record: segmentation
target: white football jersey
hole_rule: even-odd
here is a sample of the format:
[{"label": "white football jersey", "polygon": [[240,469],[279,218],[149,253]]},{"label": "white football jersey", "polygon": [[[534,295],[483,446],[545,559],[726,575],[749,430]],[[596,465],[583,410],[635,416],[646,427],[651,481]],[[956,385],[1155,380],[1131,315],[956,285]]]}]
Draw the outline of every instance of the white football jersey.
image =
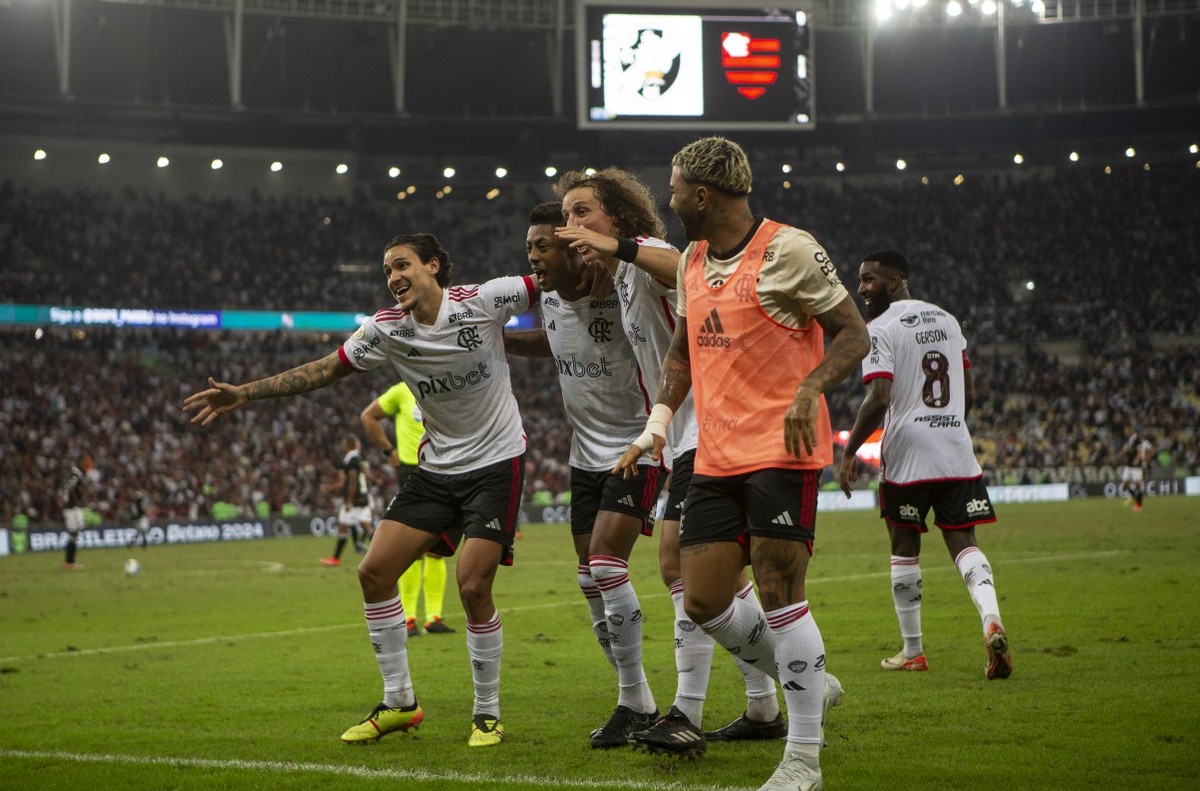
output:
[{"label": "white football jersey", "polygon": [[478,285],[451,286],[443,290],[442,304],[434,324],[426,327],[398,307],[383,309],[370,318],[342,345],[340,352],[343,363],[361,372],[389,364],[415,395],[424,420],[425,434],[419,449],[420,465],[436,472],[466,472],[521,455],[527,448],[522,422],[512,390],[502,331],[509,318],[529,309],[536,289],[531,277],[501,277]]},{"label": "white football jersey", "polygon": [[[642,377],[653,397],[661,379],[662,365],[673,338],[676,322],[675,306],[677,298],[675,284],[665,285],[649,273],[633,264],[620,261],[614,279],[621,306],[622,325],[640,369]],[[668,425],[667,447],[663,450],[669,467],[674,457],[698,446],[698,432],[692,396],[690,390]],[[638,237],[635,241],[644,246],[674,249],[668,242],[652,237]]]},{"label": "white football jersey", "polygon": [[636,360],[621,330],[619,304],[615,293],[599,299],[588,297],[568,302],[557,294],[543,294],[541,298],[543,324],[555,362],[567,417],[573,431],[570,459],[571,466],[588,471],[609,470],[643,430],[651,401],[647,386],[640,380]]},{"label": "white football jersey", "polygon": [[887,311],[867,324],[872,347],[863,362],[863,382],[879,377],[892,378],[891,401],[885,419],[881,453],[882,479],[894,483],[977,478],[983,474],[974,454],[971,437],[965,421],[965,369],[970,366],[966,353],[966,342],[956,318],[934,304],[918,300],[895,301]]}]

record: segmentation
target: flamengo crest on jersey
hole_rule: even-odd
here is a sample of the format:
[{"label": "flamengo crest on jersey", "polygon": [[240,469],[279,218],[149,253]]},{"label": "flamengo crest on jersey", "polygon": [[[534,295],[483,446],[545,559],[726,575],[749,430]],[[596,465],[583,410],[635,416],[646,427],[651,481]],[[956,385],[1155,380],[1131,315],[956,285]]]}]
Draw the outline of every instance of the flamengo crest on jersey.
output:
[{"label": "flamengo crest on jersey", "polygon": [[381,310],[368,319],[343,345],[340,352],[343,363],[363,372],[388,364],[411,389],[422,412],[426,433],[421,445],[421,466],[439,472],[467,472],[522,454],[526,445],[520,416],[513,393],[503,343],[503,325],[513,316],[529,309],[535,288],[530,277],[502,277],[477,285],[446,287],[437,318],[432,326],[421,325],[407,312],[394,307]]},{"label": "flamengo crest on jersey", "polygon": [[609,471],[627,448],[641,433],[648,413],[650,396],[638,375],[637,362],[620,326],[620,307],[615,293],[599,298],[586,297],[568,302],[559,295],[543,293],[541,298],[543,323],[556,366],[567,418],[573,430],[569,465],[587,471]]},{"label": "flamengo crest on jersey", "polygon": [[[677,291],[673,284],[665,285],[644,270],[631,263],[619,262],[614,278],[615,288],[621,303],[621,322],[634,354],[644,382],[651,389],[656,388],[661,378],[662,364],[672,341],[677,320],[676,315]],[[674,414],[667,430],[667,446],[664,451],[668,465],[672,464],[673,457],[697,447],[698,433],[692,396],[690,391]],[[668,242],[652,237],[638,237],[635,241],[642,246],[674,249]]]},{"label": "flamengo crest on jersey", "polygon": [[881,376],[892,378],[891,399],[885,421],[881,455],[883,479],[894,483],[975,478],[983,474],[973,452],[971,437],[965,421],[965,339],[956,318],[935,304],[917,300],[900,300],[868,324],[871,348],[863,363],[864,383]]}]

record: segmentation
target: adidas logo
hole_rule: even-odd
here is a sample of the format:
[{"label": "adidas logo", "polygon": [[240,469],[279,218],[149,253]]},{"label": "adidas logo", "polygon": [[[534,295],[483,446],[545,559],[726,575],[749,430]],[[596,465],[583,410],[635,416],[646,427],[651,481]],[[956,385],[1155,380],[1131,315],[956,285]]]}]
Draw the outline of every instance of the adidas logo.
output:
[{"label": "adidas logo", "polygon": [[636,503],[632,494],[629,494],[619,500],[619,504],[629,507],[637,507],[637,503]]},{"label": "adidas logo", "polygon": [[803,691],[805,688],[794,680],[791,680],[782,685],[783,688],[792,691]]},{"label": "adidas logo", "polygon": [[697,334],[696,341],[698,346],[719,349],[728,349],[733,347],[733,339],[724,334],[724,330],[717,309],[713,308],[703,322],[701,326],[701,332]]},{"label": "adidas logo", "polygon": [[789,512],[784,511],[771,520],[772,524],[786,525],[791,526],[795,524]]},{"label": "adidas logo", "polygon": [[407,354],[407,357],[411,358],[418,357],[422,356],[416,348],[412,348]]},{"label": "adidas logo", "polygon": [[501,525],[498,518],[492,520],[485,525],[485,528],[490,530],[501,531]]},{"label": "adidas logo", "polygon": [[670,734],[670,739],[675,742],[680,743],[688,743],[703,742],[705,738],[703,734],[694,730],[681,730]]}]

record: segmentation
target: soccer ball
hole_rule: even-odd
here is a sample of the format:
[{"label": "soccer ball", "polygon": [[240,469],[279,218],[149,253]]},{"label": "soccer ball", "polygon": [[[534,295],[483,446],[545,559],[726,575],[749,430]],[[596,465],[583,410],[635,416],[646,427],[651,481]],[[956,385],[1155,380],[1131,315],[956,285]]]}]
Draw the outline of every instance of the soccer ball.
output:
[{"label": "soccer ball", "polygon": [[138,560],[131,558],[125,561],[123,566],[125,574],[129,576],[134,576],[139,574],[141,570],[141,566]]}]

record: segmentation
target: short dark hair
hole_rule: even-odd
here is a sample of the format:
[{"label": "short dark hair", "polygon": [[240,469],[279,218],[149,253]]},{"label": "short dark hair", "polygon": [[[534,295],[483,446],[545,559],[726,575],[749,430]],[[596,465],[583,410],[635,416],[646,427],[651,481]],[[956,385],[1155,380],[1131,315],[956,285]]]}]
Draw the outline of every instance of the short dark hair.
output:
[{"label": "short dark hair", "polygon": [[564,223],[562,203],[558,201],[552,201],[539,204],[532,209],[529,215],[529,221],[530,225],[550,225],[556,227],[560,226]]},{"label": "short dark hair", "polygon": [[893,250],[882,250],[873,252],[864,257],[864,262],[874,262],[879,264],[880,266],[888,268],[899,274],[903,279],[908,279],[909,275],[909,265],[906,259],[900,252]]},{"label": "short dark hair", "polygon": [[436,257],[441,264],[435,276],[437,283],[444,288],[450,284],[451,278],[452,265],[449,254],[433,234],[421,232],[410,234],[402,234],[394,237],[385,244],[384,254],[394,247],[402,245],[411,247],[416,253],[422,262],[426,263]]}]

